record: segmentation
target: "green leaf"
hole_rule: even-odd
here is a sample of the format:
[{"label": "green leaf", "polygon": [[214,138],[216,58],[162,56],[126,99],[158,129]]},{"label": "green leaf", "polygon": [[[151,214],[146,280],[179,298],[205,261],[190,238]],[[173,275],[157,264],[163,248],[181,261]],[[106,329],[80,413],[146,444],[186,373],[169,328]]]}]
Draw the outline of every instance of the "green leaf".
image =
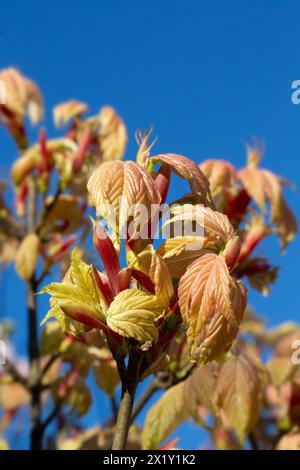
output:
[{"label": "green leaf", "polygon": [[64,307],[73,306],[87,314],[95,317],[101,320],[105,320],[105,302],[101,293],[97,285],[94,280],[92,273],[92,266],[87,264],[78,257],[73,250],[70,272],[66,279],[60,283],[54,282],[43,288],[39,293],[47,293],[52,296],[50,303],[52,308],[48,313],[42,323],[42,324],[50,318],[55,317],[62,325],[65,315],[62,310]]},{"label": "green leaf", "polygon": [[149,341],[155,341],[158,337],[158,332],[154,321],[162,314],[163,308],[156,297],[156,296],[148,294],[137,289],[126,289],[117,295],[111,304],[107,312],[106,320],[109,327],[116,332],[123,336],[135,339],[142,342]]},{"label": "green leaf", "polygon": [[168,437],[178,426],[182,422],[187,419],[188,416],[184,402],[184,382],[180,382],[165,392],[162,396],[148,412],[142,434],[142,448],[146,450],[157,449],[160,443]]},{"label": "green leaf", "polygon": [[226,427],[234,429],[241,443],[243,443],[245,438],[253,428],[258,418],[262,399],[262,366],[259,367],[259,363],[247,354],[244,353],[230,359],[223,365],[218,377],[215,394],[216,403],[221,408],[223,421]]}]

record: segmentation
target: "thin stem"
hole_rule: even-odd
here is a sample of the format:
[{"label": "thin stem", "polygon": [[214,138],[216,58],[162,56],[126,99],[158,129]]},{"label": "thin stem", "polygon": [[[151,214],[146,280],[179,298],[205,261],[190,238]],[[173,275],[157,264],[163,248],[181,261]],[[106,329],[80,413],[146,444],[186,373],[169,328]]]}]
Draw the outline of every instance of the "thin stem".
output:
[{"label": "thin stem", "polygon": [[110,400],[111,405],[112,419],[113,422],[116,423],[118,414],[118,408],[115,397],[113,395]]},{"label": "thin stem", "polygon": [[13,379],[14,381],[20,383],[22,386],[28,390],[29,388],[28,381],[27,377],[23,376],[15,366],[13,363],[8,360],[6,360],[5,367],[9,374]]},{"label": "thin stem", "polygon": [[145,391],[138,401],[135,407],[134,408],[131,418],[131,423],[134,422],[138,415],[154,394],[154,393],[160,389],[156,379],[154,379],[152,383],[150,385]]},{"label": "thin stem", "polygon": [[51,422],[59,415],[60,409],[61,408],[60,405],[56,405],[52,411],[41,424],[41,430],[44,431]]},{"label": "thin stem", "polygon": [[31,405],[31,436],[30,440],[31,444],[31,450],[37,450],[42,448],[42,435],[40,427],[41,421],[41,399],[40,380],[39,382],[40,374],[39,347],[38,343],[36,305],[35,292],[35,284],[34,279],[27,283],[27,298],[28,320],[28,351],[30,367]]},{"label": "thin stem", "polygon": [[46,206],[45,206],[41,216],[41,219],[36,229],[36,230],[38,234],[41,230],[45,221],[50,214],[52,210],[60,196],[62,191],[60,187],[58,187],[50,203]]},{"label": "thin stem", "polygon": [[[40,377],[40,359],[38,335],[37,314],[37,310],[35,293],[37,286],[34,274],[31,279],[27,282],[27,300],[28,322],[28,352],[30,368],[30,375],[29,380],[31,391],[31,400],[30,404],[31,410],[31,420],[30,443],[31,450],[38,450],[42,448],[41,414],[41,400]],[[27,234],[35,233],[36,229],[36,214],[37,198],[35,182],[31,179],[29,187],[28,212]]]},{"label": "thin stem", "polygon": [[134,348],[134,345],[130,351],[128,365],[126,372],[126,376],[122,379],[122,393],[114,437],[112,445],[112,450],[121,450],[125,449],[130,425],[133,406],[136,389],[140,378],[140,368],[143,356],[141,352]]},{"label": "thin stem", "polygon": [[40,381],[42,381],[42,380],[45,375],[49,370],[55,362],[60,356],[61,355],[57,353],[55,354],[54,354],[49,358],[47,362],[42,369],[40,375]]}]

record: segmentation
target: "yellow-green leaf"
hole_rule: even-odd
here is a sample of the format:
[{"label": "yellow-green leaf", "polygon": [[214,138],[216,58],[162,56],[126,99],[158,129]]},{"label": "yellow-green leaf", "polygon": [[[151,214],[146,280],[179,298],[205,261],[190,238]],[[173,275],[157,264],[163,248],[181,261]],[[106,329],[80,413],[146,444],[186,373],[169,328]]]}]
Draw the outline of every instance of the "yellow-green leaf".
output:
[{"label": "yellow-green leaf", "polygon": [[111,304],[107,312],[106,320],[109,327],[116,332],[123,336],[135,339],[142,342],[149,341],[155,341],[159,335],[154,321],[162,314],[163,308],[154,295],[149,295],[144,292],[137,289],[126,289],[117,295]]},{"label": "yellow-green leaf", "polygon": [[144,450],[157,449],[160,443],[170,435],[178,426],[182,422],[187,419],[188,415],[184,403],[184,382],[181,382],[166,391],[162,396],[148,412],[142,434],[142,446]]},{"label": "yellow-green leaf", "polygon": [[197,407],[202,406],[215,415],[216,407],[213,398],[216,382],[216,376],[210,364],[206,366],[197,368],[188,378],[185,382],[184,392],[185,404],[194,418],[198,419]]},{"label": "yellow-green leaf", "polygon": [[16,270],[18,274],[22,279],[27,281],[31,279],[35,271],[39,255],[39,239],[36,234],[32,233],[25,237],[20,245],[16,255],[15,264]]},{"label": "yellow-green leaf", "polygon": [[262,371],[254,360],[248,355],[244,353],[230,359],[223,365],[219,374],[216,387],[215,396],[217,406],[221,408],[224,424],[229,428],[234,429],[240,441],[243,442],[245,438],[253,428],[257,420],[261,406],[262,394]]},{"label": "yellow-green leaf", "polygon": [[272,384],[277,387],[279,387],[284,383],[291,379],[296,369],[295,364],[293,364],[290,357],[273,357],[267,364],[267,369],[270,375]]},{"label": "yellow-green leaf", "polygon": [[42,289],[40,293],[49,293],[52,297],[52,308],[48,313],[44,321],[44,322],[53,316],[56,317],[60,314],[64,315],[62,309],[65,307],[76,307],[79,311],[81,308],[84,313],[105,321],[105,315],[104,313],[106,306],[101,293],[97,285],[94,280],[92,273],[92,266],[87,264],[77,256],[74,250],[71,257],[72,262],[71,267],[66,280],[59,283],[52,283]]}]

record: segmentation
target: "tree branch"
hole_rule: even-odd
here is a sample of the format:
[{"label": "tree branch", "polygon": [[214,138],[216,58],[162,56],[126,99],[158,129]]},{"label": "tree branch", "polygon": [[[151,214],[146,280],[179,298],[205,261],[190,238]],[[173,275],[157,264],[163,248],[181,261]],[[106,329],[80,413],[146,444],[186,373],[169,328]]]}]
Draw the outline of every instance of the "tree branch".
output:
[{"label": "tree branch", "polygon": [[60,411],[60,405],[56,405],[53,410],[48,416],[41,424],[40,427],[42,433],[47,427],[58,415]]},{"label": "tree branch", "polygon": [[159,390],[161,388],[160,387],[156,379],[154,379],[150,385],[145,391],[138,401],[135,407],[134,408],[131,418],[131,423],[133,423],[141,411],[151,398],[155,392]]},{"label": "tree branch", "polygon": [[[36,306],[36,296],[35,298],[36,284],[35,275],[27,282],[27,300],[28,322],[28,352],[30,368],[29,383],[31,391],[31,400],[30,404],[31,410],[31,423],[30,442],[31,450],[38,450],[42,448],[41,416],[41,400],[40,377],[40,359],[38,335],[37,315]],[[28,211],[27,234],[35,233],[36,229],[36,213],[37,199],[35,182],[31,179],[29,187]]]},{"label": "tree branch", "polygon": [[14,380],[14,381],[19,383],[23,386],[28,390],[29,390],[29,388],[28,379],[22,375],[14,365],[13,363],[12,363],[8,360],[6,360],[5,367],[8,373]]},{"label": "tree branch", "polygon": [[125,377],[120,377],[122,381],[122,395],[120,403],[115,432],[111,450],[121,450],[125,449],[130,425],[131,421],[131,417],[135,394],[140,377],[140,368],[143,356],[142,352],[132,345],[130,349],[128,364]]}]

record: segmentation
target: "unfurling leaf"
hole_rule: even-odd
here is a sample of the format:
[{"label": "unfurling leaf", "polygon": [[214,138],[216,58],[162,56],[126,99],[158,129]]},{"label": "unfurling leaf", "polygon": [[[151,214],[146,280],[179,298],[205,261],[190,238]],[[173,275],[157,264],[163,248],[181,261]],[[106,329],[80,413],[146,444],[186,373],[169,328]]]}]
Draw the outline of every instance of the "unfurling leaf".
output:
[{"label": "unfurling leaf", "polygon": [[215,246],[213,242],[201,237],[185,236],[177,236],[172,238],[169,238],[158,248],[157,253],[162,256],[166,264],[173,279],[179,279],[184,273],[190,264],[208,251],[209,249],[214,250]]},{"label": "unfurling leaf", "polygon": [[185,382],[184,394],[185,404],[191,414],[196,420],[199,418],[198,413],[198,407],[204,407],[213,414],[217,413],[216,412],[216,407],[213,398],[216,382],[216,376],[213,369],[210,364],[206,366],[195,369]]},{"label": "unfurling leaf", "polygon": [[141,257],[139,265],[141,270],[148,275],[150,279],[153,283],[155,287],[155,293],[157,300],[163,307],[167,307],[171,299],[174,294],[174,290],[173,286],[170,272],[164,260],[158,253],[153,250],[149,255]]},{"label": "unfurling leaf", "polygon": [[201,205],[183,204],[183,205],[172,207],[170,212],[172,217],[164,223],[164,227],[177,222],[194,221],[203,229],[203,234],[210,238],[215,244],[215,246],[223,249],[227,242],[235,238],[235,232],[227,216],[210,208]]},{"label": "unfurling leaf", "polygon": [[[122,230],[128,220],[131,219],[135,221],[142,219],[144,225],[150,220],[153,210],[152,205],[160,205],[160,196],[156,187],[153,179],[147,171],[138,165],[131,161],[123,162],[115,161],[101,164],[93,173],[90,178],[87,186],[91,201],[95,208],[98,215],[106,218],[110,226],[118,233]],[[135,230],[129,235],[134,236],[137,230],[141,230],[142,227],[135,226]],[[141,215],[141,208],[144,210]]]},{"label": "unfurling leaf", "polygon": [[109,327],[114,331],[123,336],[135,339],[142,342],[151,341],[155,341],[158,337],[158,332],[155,323],[156,319],[162,314],[163,308],[154,295],[150,295],[137,289],[126,289],[117,295],[111,304],[107,312],[106,320]]},{"label": "unfurling leaf", "polygon": [[96,348],[92,347],[94,348],[89,348],[89,352],[91,353],[95,352],[96,359],[93,363],[93,368],[94,372],[95,380],[98,386],[107,393],[109,397],[113,397],[120,380],[118,371],[115,360],[113,358],[110,352],[107,348]]},{"label": "unfurling leaf", "polygon": [[[51,157],[51,162],[54,162],[60,177],[61,182],[69,181],[72,175],[73,160],[77,154],[78,146],[75,142],[68,138],[58,138],[58,139],[47,140],[47,151]],[[16,185],[20,185],[26,177],[32,170],[41,168],[43,164],[44,158],[41,152],[40,144],[35,144],[26,150],[14,163],[12,167],[11,174],[13,180]]]},{"label": "unfurling leaf", "polygon": [[39,123],[43,116],[43,101],[39,90],[35,83],[23,75],[17,70],[13,68],[7,68],[0,71],[0,81],[5,83],[6,97],[5,107],[9,109],[14,114],[21,119],[27,114],[33,124]]},{"label": "unfurling leaf", "polygon": [[55,202],[53,201],[53,197],[46,198],[45,204],[50,207],[54,202],[54,205],[53,205],[44,222],[44,230],[50,230],[66,234],[72,233],[84,225],[85,221],[83,211],[80,205],[81,201],[79,197],[74,196],[70,194],[62,194],[57,198]]},{"label": "unfurling leaf", "polygon": [[210,189],[213,197],[217,196],[224,191],[226,192],[235,185],[237,178],[237,172],[233,165],[226,161],[222,160],[213,159],[209,159],[201,163],[199,167],[208,179],[210,184]]},{"label": "unfurling leaf", "polygon": [[56,353],[59,351],[60,346],[63,341],[65,337],[58,324],[53,322],[46,325],[42,332],[41,337],[41,353],[44,355]]},{"label": "unfurling leaf", "polygon": [[296,368],[295,363],[294,365],[290,357],[272,357],[267,364],[267,370],[270,375],[272,384],[276,387],[280,387],[284,383],[290,380],[295,372]]},{"label": "unfurling leaf", "polygon": [[88,411],[92,403],[92,399],[91,394],[88,388],[84,382],[82,378],[78,378],[76,382],[70,389],[64,401],[67,404],[77,412],[80,417],[85,415]]},{"label": "unfurling leaf", "polygon": [[138,130],[135,135],[137,143],[139,147],[136,157],[136,162],[140,165],[145,168],[147,168],[149,164],[150,154],[150,152],[152,148],[156,142],[156,137],[150,145],[149,140],[149,139],[152,133],[153,129],[152,127],[149,131],[149,132]]},{"label": "unfurling leaf", "polygon": [[15,260],[15,267],[18,274],[23,280],[27,281],[31,279],[35,271],[39,255],[39,246],[40,244],[38,236],[33,233],[26,236],[21,243],[18,249]]},{"label": "unfurling leaf", "polygon": [[199,201],[207,205],[211,205],[211,199],[209,186],[209,182],[207,178],[202,172],[195,162],[184,156],[176,154],[160,154],[151,158],[150,161],[155,164],[159,162],[166,164],[170,166],[173,172],[183,179],[187,180],[193,193],[197,194]]},{"label": "unfurling leaf", "polygon": [[116,159],[121,159],[125,151],[127,140],[127,135],[126,128],[122,120],[113,108],[108,106],[106,106],[101,109],[98,119],[99,121],[99,133],[98,138],[100,150],[101,157],[102,161],[110,161]]},{"label": "unfurling leaf", "polygon": [[243,442],[245,438],[253,428],[257,420],[261,406],[262,394],[262,368],[258,362],[247,354],[243,353],[226,361],[220,371],[217,381],[215,396],[217,406],[221,408],[224,424],[229,428],[234,429],[240,441]]},{"label": "unfurling leaf", "polygon": [[[77,256],[74,250],[71,257],[72,261],[70,269],[65,279],[60,283],[52,283],[42,289],[41,293],[47,293],[51,295],[52,307],[43,321],[43,323],[52,317],[56,317],[68,315],[69,310],[75,310],[87,316],[101,320],[105,320],[105,315],[106,303],[96,283],[92,274],[92,266],[88,265]],[[70,318],[75,318],[72,314]]]},{"label": "unfurling leaf", "polygon": [[268,202],[271,209],[270,218],[270,222],[278,227],[273,230],[278,232],[282,246],[285,247],[295,237],[297,230],[297,223],[295,218],[291,211],[288,207],[283,197],[283,188],[286,183],[286,181],[269,171],[258,167],[263,153],[261,147],[257,146],[248,146],[248,166],[241,169],[238,173],[238,177],[247,192],[256,203],[263,213],[266,213]]},{"label": "unfurling leaf", "polygon": [[180,382],[165,392],[162,396],[148,412],[142,434],[142,445],[143,449],[148,450],[157,449],[160,443],[168,437],[177,427],[180,423],[187,419],[188,416],[184,402],[184,382]]},{"label": "unfurling leaf", "polygon": [[191,264],[180,280],[178,292],[180,309],[184,323],[187,329],[187,338],[191,356],[202,365],[218,357],[229,350],[237,334],[247,302],[247,295],[245,287],[230,276],[224,256],[211,253],[207,253]]},{"label": "unfurling leaf", "polygon": [[53,110],[54,123],[56,127],[62,127],[66,125],[69,121],[80,116],[87,111],[88,107],[85,103],[82,103],[76,100],[71,100],[58,104]]}]

